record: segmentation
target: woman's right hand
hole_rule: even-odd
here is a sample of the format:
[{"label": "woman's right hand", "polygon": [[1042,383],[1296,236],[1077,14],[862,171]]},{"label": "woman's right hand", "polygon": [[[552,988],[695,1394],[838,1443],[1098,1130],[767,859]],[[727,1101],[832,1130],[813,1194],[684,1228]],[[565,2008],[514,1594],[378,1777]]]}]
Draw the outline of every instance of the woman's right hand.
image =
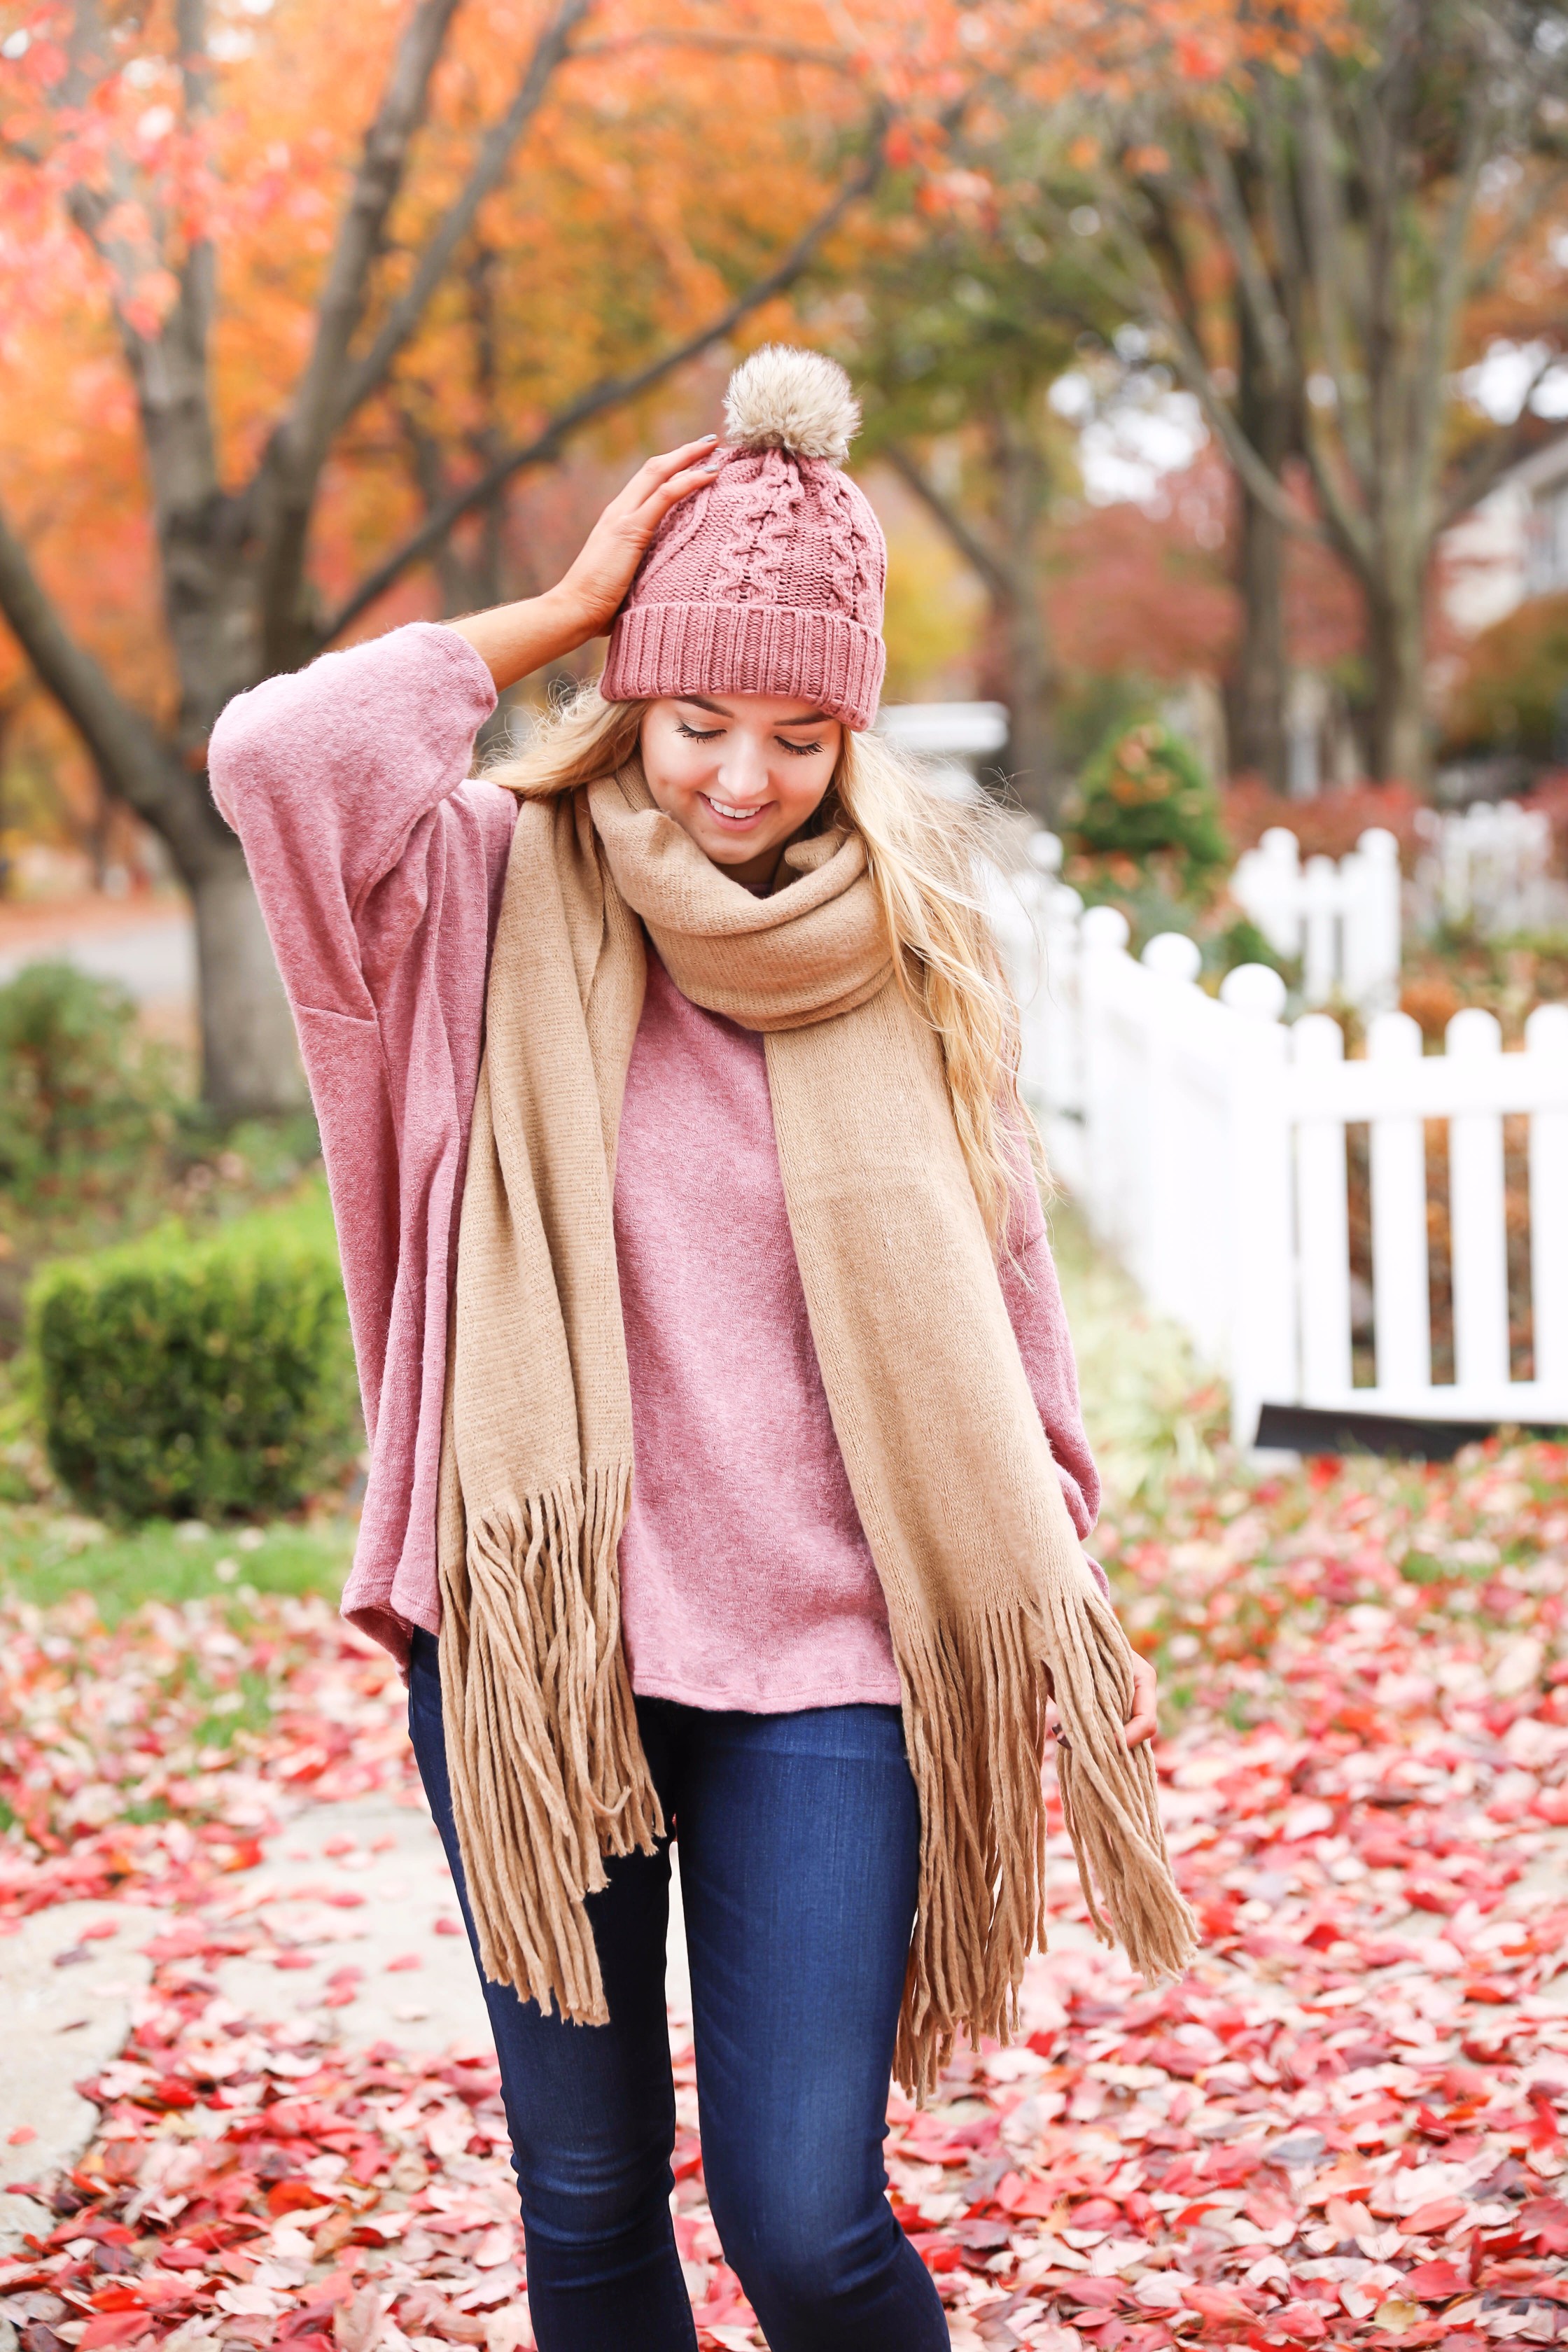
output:
[{"label": "woman's right hand", "polygon": [[542,595],[467,616],[448,624],[481,655],[500,692],[607,630],[661,521],[680,499],[713,478],[722,459],[711,434],[648,459],[600,515],[579,554],[560,583]]}]

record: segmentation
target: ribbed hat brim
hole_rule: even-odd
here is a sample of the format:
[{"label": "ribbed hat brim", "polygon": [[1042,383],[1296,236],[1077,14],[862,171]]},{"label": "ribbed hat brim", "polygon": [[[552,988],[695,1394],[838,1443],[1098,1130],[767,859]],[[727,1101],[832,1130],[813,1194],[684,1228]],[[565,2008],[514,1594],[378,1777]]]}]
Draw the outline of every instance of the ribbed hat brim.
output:
[{"label": "ribbed hat brim", "polygon": [[608,700],[648,699],[691,694],[752,694],[805,699],[858,731],[869,727],[875,716],[887,656],[880,635],[842,614],[766,605],[680,604],[633,605],[621,613],[615,625],[600,692]]}]

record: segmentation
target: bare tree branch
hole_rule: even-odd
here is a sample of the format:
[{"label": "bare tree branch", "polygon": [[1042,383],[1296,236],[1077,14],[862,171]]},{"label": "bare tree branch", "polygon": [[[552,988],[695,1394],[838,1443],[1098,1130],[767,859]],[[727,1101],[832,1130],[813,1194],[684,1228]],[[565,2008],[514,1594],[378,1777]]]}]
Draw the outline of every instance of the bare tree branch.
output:
[{"label": "bare tree branch", "polygon": [[573,58],[615,57],[647,48],[688,48],[716,55],[744,54],[766,57],[781,62],[816,67],[837,71],[858,71],[859,61],[854,50],[820,48],[743,33],[731,34],[677,28],[667,30],[652,28],[614,38],[584,42],[573,47]]},{"label": "bare tree branch", "polygon": [[410,146],[424,116],[431,79],[460,0],[420,0],[398,45],[375,116],[366,132],[350,200],[341,225],[318,310],[315,340],[281,436],[291,469],[305,468],[331,436],[351,341],[363,312],[370,270],[382,247],[387,217],[405,180]]},{"label": "bare tree branch", "polygon": [[211,849],[212,814],[197,778],[182,772],[152,722],[121,696],[99,661],[71,635],[5,514],[0,512],[0,610],[38,678],[77,729],[110,789],[157,825],[184,872],[195,871]]},{"label": "bare tree branch", "polygon": [[1259,342],[1272,373],[1279,381],[1289,382],[1296,373],[1289,324],[1279,301],[1273,279],[1258,246],[1251,221],[1240,194],[1230,156],[1207,125],[1199,125],[1199,149],[1213,192],[1220,226],[1229,248]]},{"label": "bare tree branch", "polygon": [[1287,488],[1254,448],[1218,388],[1196,336],[1148,250],[1142,230],[1109,184],[1102,182],[1102,199],[1129,270],[1142,289],[1142,306],[1158,317],[1169,338],[1179,372],[1200,404],[1204,415],[1252,497],[1282,525],[1299,537],[1321,541],[1330,537],[1323,525],[1304,513]]},{"label": "bare tree branch", "polygon": [[1526,196],[1470,270],[1467,290],[1471,299],[1492,289],[1503,267],[1539,220],[1554,205],[1568,184],[1568,168],[1542,173],[1530,186]]},{"label": "bare tree branch", "polygon": [[[1489,133],[1495,126],[1495,112],[1484,96],[1472,93],[1467,101],[1458,167],[1436,247],[1436,269],[1419,366],[1413,390],[1413,435],[1417,468],[1428,478],[1441,413],[1443,395],[1459,309],[1466,291],[1466,257],[1481,171],[1490,143]],[[1422,527],[1429,527],[1430,516],[1423,513]]]},{"label": "bare tree branch", "polygon": [[679,344],[627,376],[605,378],[577,396],[529,442],[504,453],[467,487],[446,499],[353,590],[317,634],[318,646],[330,645],[414,565],[428,557],[462,518],[483,505],[520,471],[553,460],[571,436],[593,419],[641,395],[732,331],[749,314],[784,290],[800,276],[850,207],[874,187],[882,169],[879,124],[872,153],[775,266],[704,326]]},{"label": "bare tree branch", "polygon": [[[1316,58],[1303,69],[1304,124],[1298,127],[1295,149],[1300,166],[1293,178],[1300,190],[1305,235],[1302,257],[1310,288],[1324,368],[1332,384],[1346,461],[1365,495],[1374,465],[1373,445],[1351,357],[1352,333],[1365,340],[1368,307],[1367,289],[1356,287],[1341,181],[1333,161],[1338,136]],[[1290,205],[1289,177],[1281,186],[1278,203],[1282,210]]]},{"label": "bare tree branch", "polygon": [[957,507],[942,494],[907,447],[897,441],[881,444],[875,454],[890,467],[935,519],[958,552],[994,597],[1008,601],[1016,594],[1016,583],[1003,559],[980,538]]},{"label": "bare tree branch", "polygon": [[458,246],[470,230],[481,205],[500,183],[518,142],[540,108],[557,67],[573,52],[569,47],[571,33],[595,4],[595,0],[564,0],[541,31],[509,109],[485,136],[468,181],[421,251],[410,283],[393,305],[363,355],[348,365],[334,410],[334,429],[347,420],[384,379],[395,357],[417,328]]},{"label": "bare tree branch", "polygon": [[264,657],[268,669],[285,668],[299,647],[302,621],[299,603],[309,520],[316,485],[337,418],[337,405],[353,340],[363,315],[373,265],[382,248],[388,215],[405,181],[412,142],[426,111],[432,76],[460,0],[420,0],[399,41],[374,118],[366,132],[349,202],[340,225],[317,314],[314,343],[288,415],[270,437],[247,499],[263,533],[260,604]]},{"label": "bare tree branch", "polygon": [[1532,416],[1531,401],[1548,376],[1564,362],[1563,354],[1553,348],[1542,356],[1526,386],[1515,422],[1485,445],[1471,461],[1462,461],[1437,520],[1436,528],[1439,532],[1447,529],[1481,501],[1514,464],[1529,453],[1541,421]]}]

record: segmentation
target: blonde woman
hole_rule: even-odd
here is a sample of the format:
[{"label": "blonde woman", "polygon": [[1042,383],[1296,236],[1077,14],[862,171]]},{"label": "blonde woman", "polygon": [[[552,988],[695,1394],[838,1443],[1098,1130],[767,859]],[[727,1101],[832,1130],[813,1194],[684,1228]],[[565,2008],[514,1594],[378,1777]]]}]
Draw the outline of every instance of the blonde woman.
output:
[{"label": "blonde woman", "polygon": [[[976,896],[972,824],[875,736],[885,554],[872,509],[840,468],[858,415],[843,373],[816,354],[766,350],[731,381],[727,433],[648,461],[550,593],[445,626],[414,625],[241,697],[214,734],[214,789],[245,843],[293,1004],[320,1118],[374,1451],[347,1613],[408,1665],[412,1739],[486,1983],[521,2194],[531,2315],[542,2352],[671,2352],[696,2343],[669,2210],[675,2113],[663,2000],[670,1838],[679,1839],[706,2186],[718,2231],[775,2352],[930,2352],[949,2339],[934,2283],[888,2206],[881,2150],[889,2074],[928,2087],[959,2032],[1005,2032],[1040,1916],[1047,1696],[1060,1715],[1062,1790],[1079,1854],[1135,1962],[1161,1973],[1185,1958],[1191,1924],[1170,1881],[1152,1796],[1153,1692],[1080,1549],[1099,1498],[1016,1087],[1016,1024]],[[615,622],[605,673],[511,761],[472,778],[473,740],[501,690]]]}]

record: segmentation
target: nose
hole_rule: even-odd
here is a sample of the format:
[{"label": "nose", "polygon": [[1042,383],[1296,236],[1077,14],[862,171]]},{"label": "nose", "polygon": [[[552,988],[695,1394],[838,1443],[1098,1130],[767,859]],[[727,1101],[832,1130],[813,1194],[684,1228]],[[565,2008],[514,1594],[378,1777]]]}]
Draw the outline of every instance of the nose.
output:
[{"label": "nose", "polygon": [[736,729],[726,738],[719,765],[719,782],[722,795],[737,806],[761,803],[770,795],[767,758],[763,745],[745,730]]}]

